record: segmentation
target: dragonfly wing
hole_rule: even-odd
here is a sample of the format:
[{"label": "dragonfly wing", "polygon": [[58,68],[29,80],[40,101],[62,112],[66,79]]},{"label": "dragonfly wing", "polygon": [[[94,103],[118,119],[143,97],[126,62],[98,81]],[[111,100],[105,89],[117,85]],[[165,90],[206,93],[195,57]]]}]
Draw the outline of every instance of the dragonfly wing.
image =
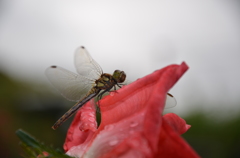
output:
[{"label": "dragonfly wing", "polygon": [[102,73],[102,70],[98,63],[93,59],[86,49],[82,46],[78,48],[75,53],[75,66],[77,70],[77,72],[81,75],[92,79],[94,80],[98,80]]},{"label": "dragonfly wing", "polygon": [[120,84],[124,85],[127,85],[131,83],[132,83],[132,81],[125,79],[126,80],[122,83]]},{"label": "dragonfly wing", "polygon": [[83,98],[90,90],[92,88],[93,82],[89,79],[83,76],[79,75],[60,67],[56,66],[52,66],[48,68],[47,68],[45,72],[45,73],[49,80],[56,89],[67,99],[71,101],[77,101]]},{"label": "dragonfly wing", "polygon": [[77,103],[71,108],[60,118],[58,120],[52,127],[54,129],[56,129],[69,118],[80,108],[88,101],[97,95],[99,93],[92,93],[90,94],[82,100]]},{"label": "dragonfly wing", "polygon": [[[177,104],[177,102],[174,96],[169,93],[167,93],[167,96],[165,105],[165,109],[171,108],[176,106]],[[131,83],[131,81],[127,80],[126,80],[121,84],[123,85],[127,85]],[[118,86],[117,89],[119,89]]]},{"label": "dragonfly wing", "polygon": [[171,108],[176,106],[177,102],[173,95],[172,95],[169,93],[167,93],[167,96],[165,105],[165,109]]}]

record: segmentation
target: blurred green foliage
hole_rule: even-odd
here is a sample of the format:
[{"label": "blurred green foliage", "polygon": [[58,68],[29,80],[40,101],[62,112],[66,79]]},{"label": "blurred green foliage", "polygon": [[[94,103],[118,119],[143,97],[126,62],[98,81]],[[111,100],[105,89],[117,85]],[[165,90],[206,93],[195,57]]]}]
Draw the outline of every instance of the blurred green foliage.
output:
[{"label": "blurred green foliage", "polygon": [[65,139],[66,132],[72,118],[57,130],[53,130],[51,127],[55,122],[68,108],[67,104],[73,104],[68,102],[63,98],[59,96],[55,96],[46,86],[39,83],[26,83],[18,81],[15,81],[0,73],[0,118],[0,157],[9,157],[7,158],[22,157],[19,155],[23,155],[23,151],[19,145],[20,140],[19,140],[14,132],[21,128],[30,133],[39,140],[43,141],[43,142],[56,148],[62,149],[63,144]]},{"label": "blurred green foliage", "polygon": [[232,120],[222,121],[220,118],[219,120],[213,119],[206,117],[206,115],[202,113],[196,113],[193,115],[189,116],[186,118],[184,118],[188,124],[192,125],[192,126],[183,136],[188,143],[199,153],[201,157],[207,158],[211,158],[215,157],[220,158],[233,158],[240,157],[240,151],[239,153],[240,145],[240,117],[234,118]]},{"label": "blurred green foliage", "polygon": [[[68,127],[71,122],[72,118],[65,123],[58,129],[55,132],[51,127],[60,116],[69,108],[66,104],[70,106],[74,104],[66,101],[63,97],[56,96],[51,92],[50,88],[40,83],[28,83],[17,81],[15,81],[0,73],[0,128],[1,126],[0,135],[0,157],[20,157],[24,154],[19,144],[20,140],[16,136],[15,131],[20,128],[30,133],[37,139],[42,141],[46,144],[57,148],[62,149]],[[184,118],[188,124],[193,126],[183,136],[186,141],[196,150],[199,155],[205,158],[211,158],[215,157],[222,158],[240,157],[240,152],[237,151],[240,149],[240,116],[226,121],[221,121],[216,118],[214,119],[209,118],[205,113],[192,113],[192,115]]]},{"label": "blurred green foliage", "polygon": [[29,158],[43,157],[54,158],[71,158],[71,157],[67,155],[62,151],[58,150],[60,149],[55,149],[46,145],[45,144],[40,142],[32,136],[26,132],[20,129],[16,131],[16,135],[18,136],[21,141],[20,145],[22,146],[23,150],[25,150],[26,155],[24,155],[24,157]]}]

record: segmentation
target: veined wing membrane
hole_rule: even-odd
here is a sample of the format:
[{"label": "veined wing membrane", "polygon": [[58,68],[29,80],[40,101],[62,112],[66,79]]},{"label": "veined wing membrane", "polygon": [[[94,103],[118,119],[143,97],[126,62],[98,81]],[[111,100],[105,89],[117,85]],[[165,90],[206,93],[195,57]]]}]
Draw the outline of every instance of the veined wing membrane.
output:
[{"label": "veined wing membrane", "polygon": [[165,105],[165,109],[171,108],[176,106],[177,102],[173,95],[172,95],[169,93],[167,93],[166,101]]},{"label": "veined wing membrane", "polygon": [[[172,94],[168,93],[167,92],[165,107],[165,109],[168,109],[176,106],[177,104],[177,102],[175,98]],[[127,80],[126,80],[121,84],[123,85],[127,85],[131,83],[131,81]],[[117,89],[119,89],[118,86]]]},{"label": "veined wing membrane", "polygon": [[99,79],[99,78],[103,72],[102,71],[101,67],[99,65],[91,56],[86,49],[82,46],[75,51],[75,66],[77,70],[77,72],[81,75],[89,78],[95,80]]},{"label": "veined wing membrane", "polygon": [[84,97],[92,87],[92,86],[94,83],[95,82],[90,79],[85,77],[74,73],[63,68],[56,66],[52,66],[48,68],[47,68],[45,72],[46,75],[54,87],[67,99],[71,101],[78,101]]}]

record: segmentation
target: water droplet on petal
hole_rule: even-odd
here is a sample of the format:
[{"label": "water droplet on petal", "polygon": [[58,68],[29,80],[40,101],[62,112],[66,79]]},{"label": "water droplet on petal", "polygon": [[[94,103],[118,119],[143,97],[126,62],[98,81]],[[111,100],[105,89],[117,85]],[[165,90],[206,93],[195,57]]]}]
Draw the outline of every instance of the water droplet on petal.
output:
[{"label": "water droplet on petal", "polygon": [[114,127],[114,125],[108,125],[104,127],[106,128],[104,129],[108,130],[112,130]]},{"label": "water droplet on petal", "polygon": [[80,132],[81,131],[85,131],[85,129],[81,127],[79,127]]},{"label": "water droplet on petal", "polygon": [[130,127],[136,127],[138,124],[138,122],[131,122],[130,125]]},{"label": "water droplet on petal", "polygon": [[88,117],[94,117],[96,116],[92,113],[90,113],[89,112]]},{"label": "water droplet on petal", "polygon": [[91,122],[94,122],[95,120],[95,119],[90,117],[90,118],[87,119]]},{"label": "water droplet on petal", "polygon": [[88,127],[89,126],[90,127],[94,127],[94,124],[93,123],[89,123]]},{"label": "water droplet on petal", "polygon": [[110,96],[114,96],[115,94],[115,92],[110,92]]},{"label": "water droplet on petal", "polygon": [[118,144],[119,141],[117,140],[111,140],[109,143],[110,146],[114,146],[114,145]]}]

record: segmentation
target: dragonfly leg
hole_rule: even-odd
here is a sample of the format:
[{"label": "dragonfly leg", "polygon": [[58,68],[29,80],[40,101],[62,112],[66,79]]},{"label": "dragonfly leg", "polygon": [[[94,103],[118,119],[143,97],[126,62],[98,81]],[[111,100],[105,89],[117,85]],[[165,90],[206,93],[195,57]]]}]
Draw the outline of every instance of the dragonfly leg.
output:
[{"label": "dragonfly leg", "polygon": [[99,104],[99,100],[102,98],[102,94],[99,94],[97,97],[98,102]]},{"label": "dragonfly leg", "polygon": [[107,92],[110,92],[108,91],[110,90],[106,89],[100,93],[99,94],[97,98],[98,98],[98,100],[102,99],[103,94]]},{"label": "dragonfly leg", "polygon": [[97,97],[97,101],[98,99],[97,104],[99,106],[100,106],[100,102],[99,104],[100,99],[102,99],[103,94],[109,91],[110,90],[106,89],[100,93],[99,94]]},{"label": "dragonfly leg", "polygon": [[[116,83],[116,84],[120,89],[122,87],[121,84]],[[115,86],[114,85],[114,87],[115,87]]]},{"label": "dragonfly leg", "polygon": [[114,90],[108,90],[108,92],[111,92],[118,93],[115,85],[114,86]]}]

